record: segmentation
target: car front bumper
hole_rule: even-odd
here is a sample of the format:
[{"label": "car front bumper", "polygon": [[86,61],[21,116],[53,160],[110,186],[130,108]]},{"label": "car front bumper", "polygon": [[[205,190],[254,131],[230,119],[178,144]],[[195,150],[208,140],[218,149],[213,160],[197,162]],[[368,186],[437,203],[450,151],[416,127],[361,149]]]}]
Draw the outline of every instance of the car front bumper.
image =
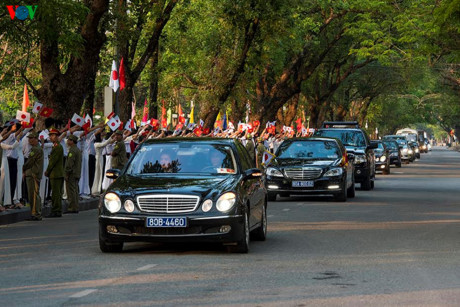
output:
[{"label": "car front bumper", "polygon": [[125,216],[119,215],[115,216],[107,215],[100,215],[99,220],[100,232],[102,237],[113,242],[132,242],[136,241],[159,242],[207,242],[230,243],[237,241],[243,236],[243,229],[244,221],[242,215],[213,216],[209,217],[187,217],[187,227],[146,227],[146,223],[147,217],[156,217],[155,215],[131,216]]},{"label": "car front bumper", "polygon": [[345,176],[339,177],[320,178],[313,180],[303,180],[306,181],[314,181],[314,187],[292,187],[292,181],[303,181],[301,180],[294,180],[286,178],[267,177],[265,185],[269,193],[276,193],[301,194],[336,194],[342,191],[344,184]]}]

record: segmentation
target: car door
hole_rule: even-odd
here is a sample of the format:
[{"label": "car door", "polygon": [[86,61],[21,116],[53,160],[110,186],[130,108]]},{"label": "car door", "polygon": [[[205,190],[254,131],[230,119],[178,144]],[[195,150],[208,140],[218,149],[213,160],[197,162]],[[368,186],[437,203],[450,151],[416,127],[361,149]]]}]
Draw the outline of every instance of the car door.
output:
[{"label": "car door", "polygon": [[[261,218],[262,212],[260,203],[263,201],[262,196],[264,196],[262,178],[255,178],[253,179],[244,179],[243,185],[244,189],[247,193],[250,205],[250,218],[249,216],[251,226],[259,222]],[[242,144],[238,142],[237,145],[238,154],[240,158],[241,164],[243,169],[241,170],[244,172],[247,170],[255,167],[254,163],[250,157],[248,152]]]}]

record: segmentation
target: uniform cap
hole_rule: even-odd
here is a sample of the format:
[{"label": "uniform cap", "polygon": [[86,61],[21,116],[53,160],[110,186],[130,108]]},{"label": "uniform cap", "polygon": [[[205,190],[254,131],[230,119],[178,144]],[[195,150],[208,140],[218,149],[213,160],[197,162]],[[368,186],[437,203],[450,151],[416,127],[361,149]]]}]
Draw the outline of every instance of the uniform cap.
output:
[{"label": "uniform cap", "polygon": [[122,135],[123,137],[123,132],[120,130],[115,131],[117,132],[113,132],[118,135]]},{"label": "uniform cap", "polygon": [[49,131],[49,135],[54,134],[60,134],[60,133],[57,129],[53,128],[52,127]]},{"label": "uniform cap", "polygon": [[27,136],[29,138],[38,138],[39,136],[39,134],[37,132],[33,131],[34,132],[30,132]]},{"label": "uniform cap", "polygon": [[78,141],[78,137],[72,134],[68,136],[67,139],[73,141],[75,143],[79,142]]}]

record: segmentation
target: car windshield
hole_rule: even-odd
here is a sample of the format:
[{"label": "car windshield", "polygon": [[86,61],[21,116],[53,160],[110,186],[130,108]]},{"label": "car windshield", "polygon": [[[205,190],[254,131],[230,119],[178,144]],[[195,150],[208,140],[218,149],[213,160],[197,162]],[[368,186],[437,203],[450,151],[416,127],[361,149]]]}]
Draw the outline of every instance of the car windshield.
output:
[{"label": "car windshield", "polygon": [[130,175],[142,175],[168,173],[201,173],[224,174],[235,174],[237,171],[237,164],[231,147],[227,145],[215,144],[199,144],[195,142],[183,142],[181,143],[155,143],[143,145],[135,155],[130,163],[126,173]]},{"label": "car windshield", "polygon": [[341,155],[339,147],[335,141],[296,141],[292,142],[284,142],[278,150],[277,155],[278,158],[293,159],[310,159],[333,160],[338,159]]},{"label": "car windshield", "polygon": [[385,148],[384,147],[383,143],[378,143],[378,147],[373,151],[382,152],[383,152]]},{"label": "car windshield", "polygon": [[317,135],[340,139],[344,146],[346,146],[365,147],[366,145],[365,137],[361,131],[349,130],[330,129],[332,130],[322,130],[318,131]]},{"label": "car windshield", "polygon": [[385,145],[391,149],[393,150],[397,150],[398,148],[397,143],[393,142],[385,142]]}]

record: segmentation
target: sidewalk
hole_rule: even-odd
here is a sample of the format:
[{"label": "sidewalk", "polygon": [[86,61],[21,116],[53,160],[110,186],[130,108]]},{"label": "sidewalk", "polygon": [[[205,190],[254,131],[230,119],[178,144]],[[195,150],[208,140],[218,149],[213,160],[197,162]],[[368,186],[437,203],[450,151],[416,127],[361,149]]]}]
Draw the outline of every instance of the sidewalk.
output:
[{"label": "sidewalk", "polygon": [[[0,225],[3,225],[15,223],[23,221],[31,217],[30,211],[30,207],[25,207],[21,209],[8,209],[0,213]],[[97,209],[99,201],[99,197],[95,198],[81,199],[79,203],[79,211],[83,211]],[[51,206],[45,206],[42,210],[42,214],[43,218],[50,214],[51,210]],[[67,211],[68,202],[63,200],[62,205],[63,212]],[[50,202],[46,203],[50,205]]]}]

